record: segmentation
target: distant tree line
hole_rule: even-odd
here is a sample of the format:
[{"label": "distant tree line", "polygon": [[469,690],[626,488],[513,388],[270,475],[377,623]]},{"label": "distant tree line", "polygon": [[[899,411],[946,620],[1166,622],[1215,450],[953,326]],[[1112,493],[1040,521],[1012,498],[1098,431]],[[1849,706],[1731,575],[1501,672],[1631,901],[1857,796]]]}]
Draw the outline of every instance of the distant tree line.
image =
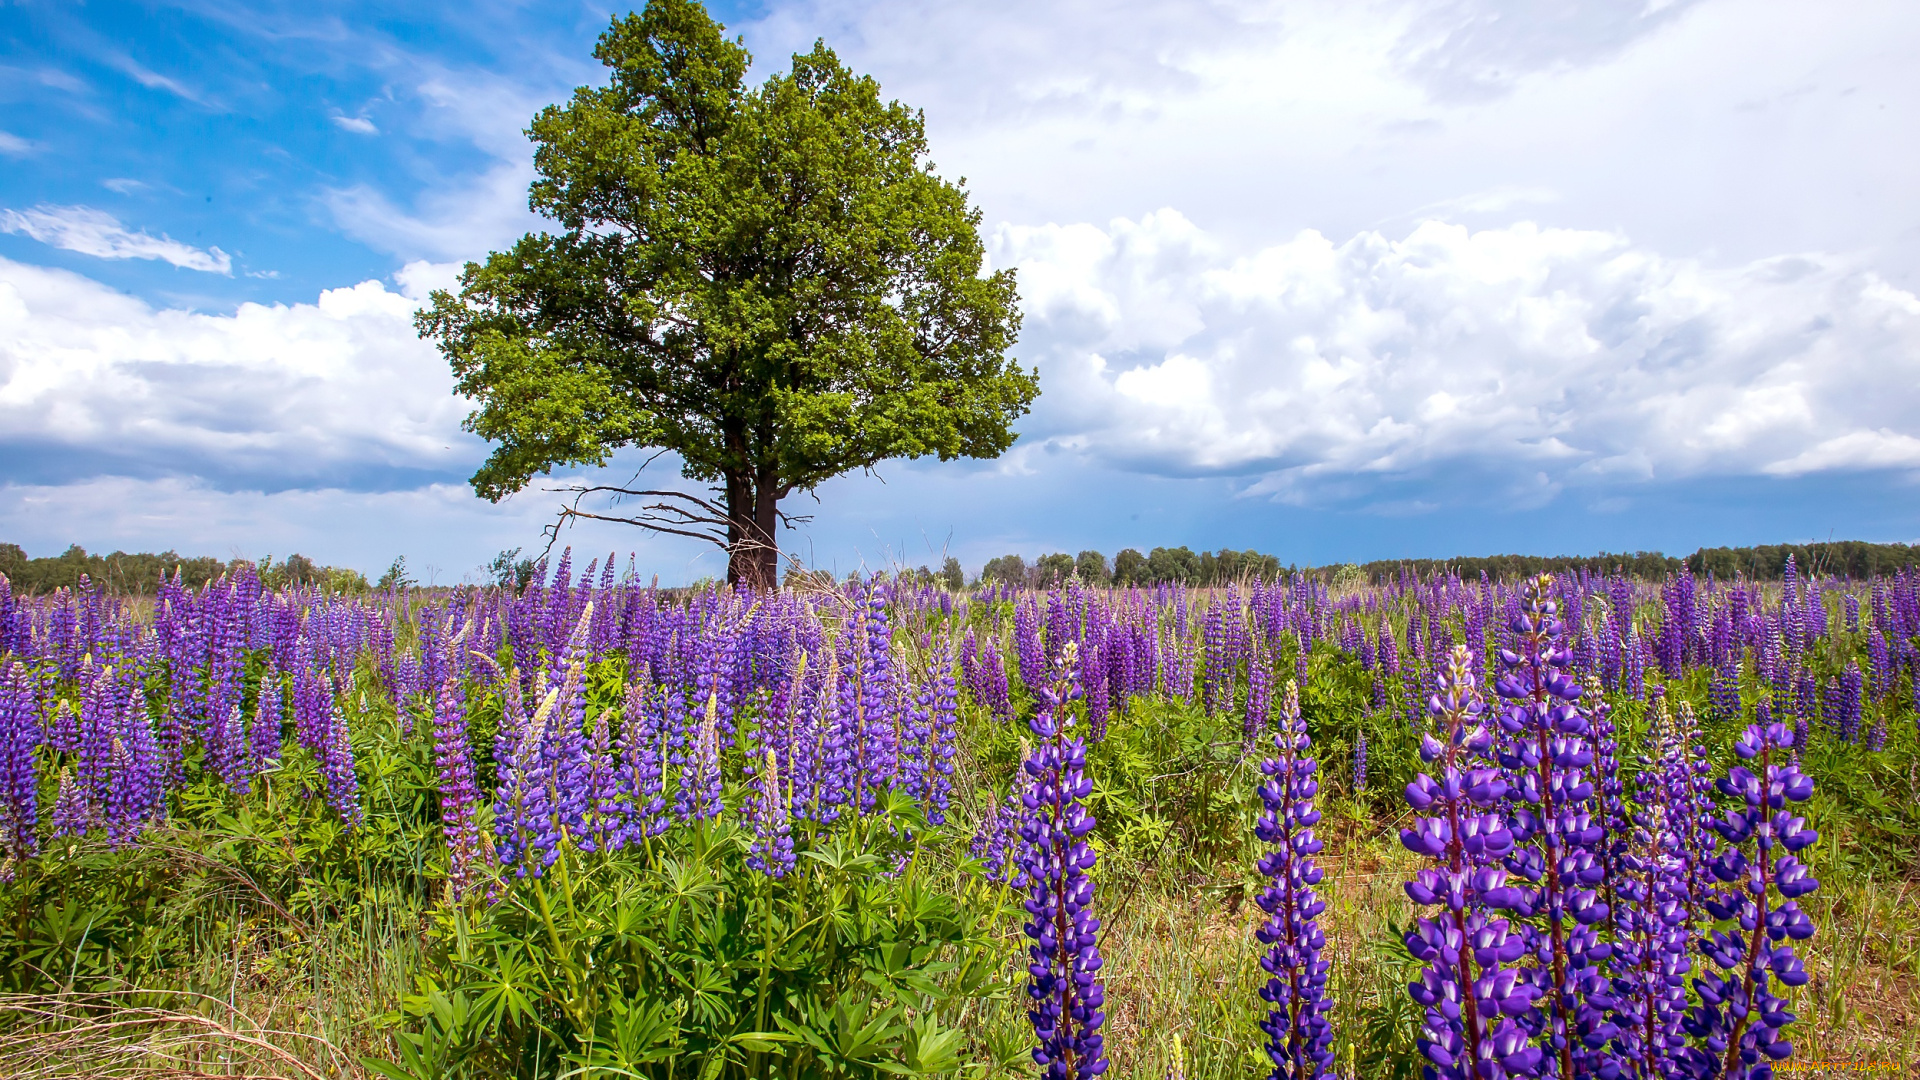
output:
[{"label": "distant tree line", "polygon": [[1771,581],[1782,579],[1789,554],[1800,573],[1863,579],[1920,565],[1920,547],[1898,544],[1874,544],[1855,540],[1800,544],[1702,548],[1685,557],[1671,557],[1659,552],[1603,553],[1591,556],[1526,556],[1517,554],[1446,559],[1378,560],[1359,567],[1375,584],[1396,577],[1405,568],[1420,576],[1447,571],[1475,580],[1484,572],[1490,579],[1511,581],[1528,576],[1582,569],[1595,573],[1621,573],[1654,581],[1689,570],[1703,576],[1710,574],[1725,580],[1741,575],[1750,580]]},{"label": "distant tree line", "polygon": [[1123,549],[1110,560],[1098,550],[1083,550],[1076,556],[1063,553],[1045,554],[1029,565],[1021,555],[1011,554],[987,561],[978,583],[1047,588],[1074,579],[1090,585],[1128,586],[1170,584],[1206,587],[1251,579],[1274,580],[1296,568],[1282,564],[1278,558],[1252,550],[1238,551],[1226,547],[1217,552],[1198,552],[1183,546],[1175,548],[1156,547],[1144,554],[1133,548]]},{"label": "distant tree line", "polygon": [[152,595],[163,581],[178,571],[184,584],[195,588],[224,574],[252,566],[268,587],[324,585],[336,591],[358,591],[369,587],[364,576],[353,570],[319,565],[306,556],[294,554],[277,563],[270,557],[261,563],[240,559],[225,561],[208,556],[184,557],[171,550],[157,554],[116,551],[109,555],[92,554],[75,544],[58,556],[30,558],[18,544],[0,543],[0,573],[7,577],[15,593],[42,594],[64,587],[76,587],[82,577],[114,594]]},{"label": "distant tree line", "polygon": [[[1602,553],[1590,556],[1539,556],[1514,554],[1443,559],[1378,560],[1362,564],[1301,567],[1253,550],[1196,553],[1186,547],[1155,547],[1145,554],[1134,548],[1124,549],[1110,560],[1099,551],[1044,554],[1031,563],[1017,553],[988,560],[976,583],[1043,588],[1075,580],[1086,584],[1126,586],[1168,584],[1206,587],[1256,579],[1269,581],[1299,572],[1323,581],[1347,580],[1383,583],[1408,570],[1419,577],[1448,572],[1476,581],[1483,572],[1489,579],[1511,581],[1539,574],[1583,570],[1657,580],[1692,569],[1695,574],[1768,581],[1781,579],[1789,554],[1801,572],[1862,579],[1920,565],[1920,546],[1840,541],[1807,544],[1703,548],[1684,558],[1653,551]],[[957,560],[949,557],[945,571],[937,574],[923,567],[916,573],[928,582],[940,581],[957,590],[966,580]]]}]

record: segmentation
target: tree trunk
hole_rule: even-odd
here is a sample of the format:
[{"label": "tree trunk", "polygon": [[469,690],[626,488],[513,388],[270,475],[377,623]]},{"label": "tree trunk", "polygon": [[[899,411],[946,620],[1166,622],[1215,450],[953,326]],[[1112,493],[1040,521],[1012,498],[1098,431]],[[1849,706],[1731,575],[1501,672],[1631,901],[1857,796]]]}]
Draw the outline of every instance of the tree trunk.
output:
[{"label": "tree trunk", "polygon": [[729,555],[728,580],[731,585],[745,584],[754,588],[769,589],[778,586],[779,557],[776,534],[778,498],[777,479],[772,469],[760,469],[758,475],[728,474],[725,479],[727,502]]}]

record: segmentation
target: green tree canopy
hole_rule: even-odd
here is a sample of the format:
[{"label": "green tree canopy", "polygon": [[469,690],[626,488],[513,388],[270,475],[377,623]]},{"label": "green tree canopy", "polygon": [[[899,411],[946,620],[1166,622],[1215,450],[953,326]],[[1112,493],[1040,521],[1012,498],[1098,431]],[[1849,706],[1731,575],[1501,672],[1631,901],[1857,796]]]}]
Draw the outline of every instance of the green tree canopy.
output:
[{"label": "green tree canopy", "polygon": [[779,501],[836,475],[898,457],[996,457],[1015,441],[1011,426],[1038,394],[1037,377],[1007,356],[1020,324],[1012,271],[983,274],[983,246],[964,189],[933,173],[920,112],[883,100],[875,80],[851,73],[823,43],[756,88],[743,84],[750,57],[694,0],[652,0],[641,14],[615,19],[594,53],[612,72],[609,85],[579,88],[567,105],[546,108],[531,123],[537,174],[529,205],[558,225],[465,268],[459,297],[439,291],[417,322],[450,359],[459,392],[478,402],[465,426],[497,445],[471,482],[480,495],[497,501],[558,466],[602,466],[624,446],[675,452],[687,478],[711,485],[718,501],[674,491],[592,486],[574,490],[643,500],[624,516],[562,511],[711,540],[730,550],[729,579],[771,584],[776,578]]}]

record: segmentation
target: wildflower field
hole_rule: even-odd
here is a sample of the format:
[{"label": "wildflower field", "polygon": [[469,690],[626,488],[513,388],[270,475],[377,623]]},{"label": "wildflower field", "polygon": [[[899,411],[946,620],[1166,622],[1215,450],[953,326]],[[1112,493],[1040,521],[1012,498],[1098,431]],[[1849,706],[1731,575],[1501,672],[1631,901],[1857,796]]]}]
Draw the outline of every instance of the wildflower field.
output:
[{"label": "wildflower field", "polygon": [[354,592],[267,588],[248,570],[130,600],[83,585],[35,597],[0,588],[0,1076],[585,1077],[1720,1077],[1911,1074],[1920,1054],[1920,572],[1853,582],[1788,571],[1784,582],[1566,574],[1520,580],[1284,576],[1214,588],[949,589],[884,577],[771,591],[654,588],[610,558],[577,573],[566,557],[522,587]]}]

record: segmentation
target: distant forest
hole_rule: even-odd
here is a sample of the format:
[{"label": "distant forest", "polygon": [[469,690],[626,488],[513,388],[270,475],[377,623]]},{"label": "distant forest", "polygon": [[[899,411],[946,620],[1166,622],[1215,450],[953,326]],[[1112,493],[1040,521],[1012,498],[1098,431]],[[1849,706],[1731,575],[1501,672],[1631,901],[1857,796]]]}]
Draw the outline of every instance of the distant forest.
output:
[{"label": "distant forest", "polygon": [[[1257,551],[1194,552],[1188,548],[1124,549],[1110,560],[1098,550],[1044,555],[1030,565],[1018,554],[989,560],[979,580],[983,583],[1042,585],[1073,577],[1092,584],[1174,584],[1209,586],[1255,578],[1269,580],[1301,572],[1329,581],[1345,576],[1380,584],[1408,570],[1419,576],[1448,571],[1467,579],[1512,580],[1541,573],[1583,569],[1596,573],[1622,573],[1654,581],[1690,569],[1697,574],[1728,578],[1742,575],[1751,580],[1781,580],[1790,555],[1801,572],[1862,579],[1920,565],[1920,546],[1838,541],[1791,545],[1704,548],[1678,558],[1658,552],[1602,553],[1590,556],[1495,555],[1434,559],[1380,560],[1359,564],[1301,567]],[[952,581],[959,567],[952,559],[944,574],[920,573]]]},{"label": "distant forest", "polygon": [[[1653,581],[1690,569],[1696,574],[1772,581],[1781,578],[1790,555],[1801,572],[1862,579],[1920,566],[1920,546],[1839,541],[1807,544],[1704,548],[1678,558],[1658,552],[1605,553],[1589,556],[1494,555],[1436,559],[1380,560],[1359,564],[1300,566],[1257,551],[1195,552],[1186,547],[1123,550],[1110,559],[1098,551],[1046,554],[1030,563],[1017,553],[991,559],[973,583],[1044,587],[1071,579],[1099,585],[1177,584],[1201,587],[1304,573],[1326,581],[1362,578],[1378,584],[1408,571],[1420,576],[1449,571],[1468,579],[1511,580],[1540,573],[1583,569],[1596,573],[1624,573]],[[174,552],[91,554],[76,544],[57,556],[30,559],[19,545],[0,542],[0,570],[16,593],[38,594],[78,585],[82,576],[114,593],[150,595],[177,569],[186,585],[196,587],[243,566],[251,566],[269,586],[324,584],[337,592],[413,585],[400,558],[372,586],[358,571],[320,565],[297,553],[278,563],[182,556]],[[959,590],[969,584],[959,561],[950,557],[938,572],[925,567],[902,576]],[[492,568],[503,580],[525,584],[533,572],[530,560],[513,561],[517,551],[503,553]]]},{"label": "distant forest", "polygon": [[39,594],[77,586],[82,576],[111,593],[145,595],[156,593],[162,578],[171,578],[177,569],[184,584],[195,588],[228,572],[251,566],[269,586],[325,584],[342,592],[368,588],[366,579],[357,571],[319,565],[297,553],[276,564],[271,558],[259,564],[246,560],[223,560],[207,556],[188,557],[169,551],[156,554],[116,552],[109,555],[91,554],[76,544],[58,556],[31,558],[16,544],[0,542],[0,575],[5,575],[16,593]]}]

